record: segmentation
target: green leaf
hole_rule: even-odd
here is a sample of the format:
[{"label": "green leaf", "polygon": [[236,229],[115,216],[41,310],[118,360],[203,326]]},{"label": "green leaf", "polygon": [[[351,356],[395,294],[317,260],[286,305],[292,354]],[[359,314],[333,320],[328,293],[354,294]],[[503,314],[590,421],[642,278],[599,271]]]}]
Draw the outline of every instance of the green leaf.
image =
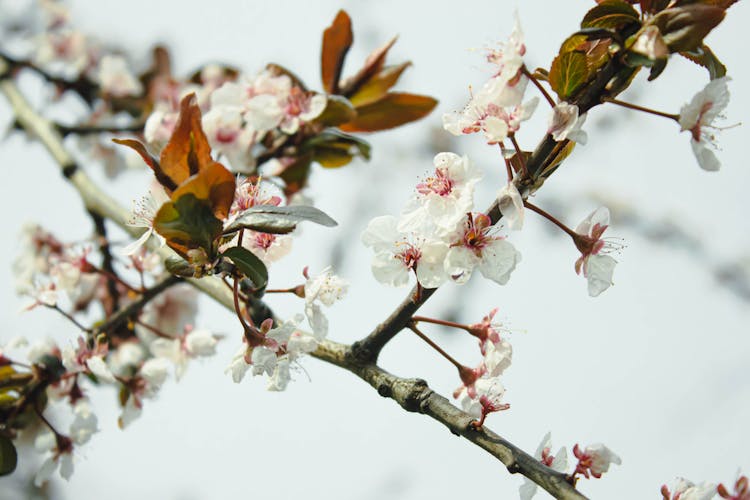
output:
[{"label": "green leaf", "polygon": [[336,168],[347,164],[356,156],[360,156],[366,160],[370,159],[371,146],[367,142],[354,136],[333,129],[329,129],[313,137],[301,145],[301,151],[306,152],[312,152],[314,161],[316,161],[326,168]]},{"label": "green leaf", "polygon": [[203,248],[209,257],[214,253],[214,240],[222,233],[222,222],[214,216],[213,212],[207,200],[201,200],[191,192],[180,197],[175,201],[166,202],[157,213],[154,219],[154,229],[160,234],[165,237],[169,245],[184,257],[189,249],[198,248]]},{"label": "green leaf", "polygon": [[225,234],[229,234],[244,228],[256,231],[275,234],[284,234],[293,231],[298,223],[307,221],[330,227],[336,226],[337,222],[322,211],[314,207],[298,205],[289,206],[257,205],[244,211],[226,227]]},{"label": "green leaf", "polygon": [[650,22],[658,27],[668,48],[673,52],[693,51],[701,46],[706,35],[724,19],[725,11],[722,7],[700,4],[690,4],[685,6],[666,9],[654,16]]},{"label": "green leaf", "polygon": [[0,435],[0,476],[10,475],[16,468],[18,456],[17,455],[16,449],[13,443],[9,438]]},{"label": "green leaf", "polygon": [[600,28],[617,30],[637,24],[640,25],[640,17],[637,11],[628,3],[622,0],[606,0],[594,7],[585,15],[581,23],[581,28]]},{"label": "green leaf", "polygon": [[430,113],[437,104],[437,100],[427,96],[405,93],[388,93],[381,99],[372,103],[357,108],[358,116],[352,121],[340,126],[341,130],[348,132],[373,132],[393,128],[419,119]]},{"label": "green leaf", "polygon": [[558,95],[561,100],[566,100],[573,95],[576,90],[588,80],[588,67],[587,58],[584,53],[576,51],[562,53],[556,57],[552,63],[549,75],[549,82],[552,88]]},{"label": "green leaf", "polygon": [[679,52],[680,55],[705,68],[708,70],[711,80],[720,78],[726,75],[726,68],[723,63],[719,60],[709,47],[704,44],[692,51]]},{"label": "green leaf", "polygon": [[223,256],[229,258],[246,277],[251,280],[254,286],[258,289],[264,289],[268,281],[268,272],[266,266],[257,256],[247,249],[243,247],[236,246],[230,248],[223,252]]}]

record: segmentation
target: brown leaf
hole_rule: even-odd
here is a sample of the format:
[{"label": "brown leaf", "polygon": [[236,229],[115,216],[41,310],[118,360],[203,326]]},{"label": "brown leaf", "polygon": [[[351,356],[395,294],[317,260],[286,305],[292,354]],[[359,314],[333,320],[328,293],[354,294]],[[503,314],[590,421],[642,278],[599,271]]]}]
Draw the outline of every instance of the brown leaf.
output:
[{"label": "brown leaf", "polygon": [[200,171],[177,188],[171,196],[173,201],[187,194],[193,194],[198,200],[208,200],[212,211],[217,218],[222,219],[226,218],[234,198],[235,186],[235,176],[221,164],[213,161],[208,165],[204,166]]},{"label": "brown leaf", "polygon": [[328,126],[336,126],[350,121],[356,117],[357,113],[350,101],[344,97],[335,95],[328,95],[327,100],[326,109],[313,121]]},{"label": "brown leaf", "polygon": [[387,54],[390,49],[395,43],[398,37],[395,37],[381,47],[372,52],[367,58],[362,68],[352,77],[346,79],[341,88],[339,94],[349,97],[356,93],[362,85],[368,81],[383,68]]},{"label": "brown leaf", "polygon": [[201,166],[213,163],[210,153],[210,147],[201,125],[201,112],[195,94],[192,93],[182,99],[180,106],[180,114],[172,136],[162,152],[160,158],[161,170],[179,186],[183,182],[191,176],[197,174]]},{"label": "brown leaf", "polygon": [[701,46],[706,35],[724,19],[726,13],[724,8],[717,6],[696,3],[679,7],[670,8],[662,11],[653,18],[651,22],[659,28],[666,44],[672,52],[692,51]]},{"label": "brown leaf", "polygon": [[152,156],[141,142],[131,139],[121,139],[113,138],[113,142],[122,145],[127,146],[136,151],[153,171],[158,182],[169,192],[170,192],[177,188],[177,184],[161,170],[158,160]]},{"label": "brown leaf", "polygon": [[357,108],[358,115],[354,120],[339,127],[342,131],[351,132],[372,132],[396,127],[419,119],[429,114],[437,104],[437,100],[427,96],[405,93],[388,93],[381,100]]},{"label": "brown leaf", "polygon": [[345,57],[353,41],[353,36],[351,26],[351,19],[345,11],[340,10],[333,22],[323,33],[321,57],[321,75],[323,87],[328,93],[335,94],[339,93],[338,85],[343,67]]},{"label": "brown leaf", "polygon": [[376,101],[380,99],[396,84],[404,70],[412,64],[408,61],[398,65],[385,67],[368,81],[362,85],[358,91],[350,97],[350,101],[356,108]]}]

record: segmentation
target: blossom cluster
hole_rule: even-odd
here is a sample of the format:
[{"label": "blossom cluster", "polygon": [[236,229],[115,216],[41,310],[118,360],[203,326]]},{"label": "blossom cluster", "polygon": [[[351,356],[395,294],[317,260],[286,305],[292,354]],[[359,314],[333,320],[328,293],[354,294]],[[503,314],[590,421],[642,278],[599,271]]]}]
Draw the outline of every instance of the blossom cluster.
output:
[{"label": "blossom cluster", "polygon": [[400,217],[382,216],[373,219],[362,234],[362,242],[373,250],[372,271],[378,281],[393,286],[401,286],[408,282],[409,273],[414,272],[420,285],[425,288],[435,288],[449,280],[461,284],[467,282],[476,267],[486,278],[505,285],[521,258],[520,254],[506,238],[498,234],[498,229],[486,214],[472,211],[474,187],[481,177],[481,173],[468,159],[445,151],[434,158],[435,172],[420,182]]},{"label": "blossom cluster", "polygon": [[[488,51],[487,60],[493,67],[493,74],[471,98],[463,110],[459,112],[446,113],[443,117],[443,128],[455,136],[482,132],[488,144],[501,144],[520,129],[521,123],[531,118],[539,102],[539,97],[534,97],[522,102],[529,82],[529,77],[525,70],[523,58],[526,48],[519,19],[516,14],[514,29],[506,42],[501,43],[499,47]],[[550,115],[548,133],[558,142],[568,140],[584,144],[588,136],[581,128],[586,118],[585,114],[579,116],[578,106],[563,101],[557,104]]]},{"label": "blossom cluster", "polygon": [[[46,481],[57,468],[66,480],[72,474],[74,449],[86,443],[97,428],[97,417],[86,395],[91,387],[104,385],[114,386],[119,390],[122,409],[118,424],[124,428],[141,414],[145,400],[154,398],[172,371],[177,381],[183,376],[190,360],[214,355],[219,337],[210,331],[194,327],[197,293],[188,285],[176,285],[163,291],[134,312],[125,323],[109,325],[108,318],[95,326],[84,327],[82,312],[98,309],[106,314],[112,313],[112,284],[120,307],[129,307],[145,288],[141,287],[164,278],[158,257],[141,250],[130,256],[128,264],[119,266],[116,272],[108,271],[93,263],[93,244],[65,244],[37,225],[26,225],[20,239],[22,250],[14,265],[18,291],[32,298],[29,308],[44,307],[55,309],[83,332],[73,343],[59,343],[45,338],[30,345],[21,340],[10,342],[0,348],[0,365],[16,374],[15,366],[32,370],[44,385],[47,403],[38,407],[40,414],[50,405],[56,409],[54,420],[44,418],[45,427],[38,427],[34,446],[46,456],[35,480],[38,485]],[[54,422],[65,414],[60,407],[69,407],[72,420],[68,433],[62,433]],[[127,284],[125,276],[141,282],[141,286]]]},{"label": "blossom cluster", "polygon": [[[225,156],[235,170],[247,172],[255,168],[256,149],[261,149],[264,141],[269,133],[292,135],[319,116],[326,107],[327,99],[325,95],[304,90],[286,74],[277,74],[267,69],[255,75],[235,75],[216,65],[209,65],[201,70],[198,83],[180,83],[173,80],[158,81],[152,91],[156,97],[154,110],[146,121],[144,132],[147,141],[156,151],[164,146],[171,136],[179,113],[179,103],[184,96],[194,92],[203,113],[202,124],[212,149]],[[268,175],[274,175],[274,168],[279,169],[275,161],[267,165]]]},{"label": "blossom cluster", "polygon": [[[333,273],[332,268],[326,268],[314,277],[309,277],[305,272],[307,278],[299,293],[303,296],[305,301],[304,314],[297,314],[291,320],[283,321],[270,318],[264,321],[253,335],[246,335],[243,339],[243,343],[224,372],[230,374],[235,383],[240,383],[250,369],[254,375],[268,375],[267,389],[273,391],[284,391],[291,379],[291,370],[302,356],[315,351],[319,344],[328,335],[328,321],[320,305],[330,306],[344,297],[348,289],[348,283]],[[305,318],[312,331],[308,332],[299,327]]]}]

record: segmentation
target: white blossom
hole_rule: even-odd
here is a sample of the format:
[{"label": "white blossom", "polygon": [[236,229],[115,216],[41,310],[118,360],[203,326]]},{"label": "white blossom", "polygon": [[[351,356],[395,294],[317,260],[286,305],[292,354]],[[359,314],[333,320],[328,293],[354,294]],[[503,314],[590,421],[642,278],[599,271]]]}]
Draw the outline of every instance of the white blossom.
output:
[{"label": "white blossom", "polygon": [[578,274],[582,271],[588,282],[588,292],[590,296],[595,297],[599,295],[613,284],[612,279],[614,268],[617,262],[614,258],[607,254],[622,247],[614,242],[602,239],[602,235],[609,225],[609,210],[605,207],[600,207],[585,218],[576,228],[574,232],[581,236],[575,239],[576,245],[583,255],[576,261],[575,268]]},{"label": "white blossom", "polygon": [[583,452],[590,457],[592,460],[590,467],[591,474],[597,477],[608,471],[611,464],[621,465],[621,461],[620,457],[607,447],[601,443],[598,443],[587,446]]},{"label": "white blossom", "polygon": [[155,231],[153,224],[156,214],[163,204],[170,200],[165,191],[159,186],[154,185],[152,189],[143,197],[138,201],[134,202],[131,217],[127,223],[128,226],[147,229],[137,240],[136,240],[122,249],[122,255],[134,255],[140,248],[146,244],[152,235],[156,236],[159,242],[159,246],[163,246],[167,242],[165,238]]},{"label": "white blossom", "polygon": [[579,110],[577,105],[570,104],[566,102],[560,102],[554,108],[550,117],[547,133],[551,134],[555,141],[560,142],[567,139],[583,145],[587,142],[587,133],[581,129],[586,119],[586,113],[579,116]]},{"label": "white blossom", "polygon": [[456,226],[466,213],[473,208],[473,197],[474,187],[481,178],[482,174],[467,157],[461,157],[451,152],[444,152],[436,155],[433,162],[435,167],[434,174],[422,180],[416,187],[416,193],[410,200],[403,212],[398,225],[398,230],[404,232],[412,231],[425,233],[432,232],[439,234],[446,234],[454,231]]},{"label": "white blossom", "polygon": [[499,409],[503,407],[502,399],[505,393],[505,389],[498,377],[491,377],[483,376],[476,380],[474,386],[477,394],[473,398],[469,395],[469,391],[464,390],[460,398],[461,405],[464,411],[476,419],[481,419],[482,415],[496,410],[490,408],[495,408]]},{"label": "white blossom", "polygon": [[448,251],[448,246],[446,242],[438,239],[430,239],[419,234],[398,231],[398,220],[392,216],[382,216],[372,219],[362,234],[361,239],[364,245],[373,249],[375,253],[371,265],[373,274],[379,282],[393,286],[402,286],[408,283],[410,272],[414,271],[420,284],[426,288],[435,288],[441,285],[447,278],[444,268],[445,255]]},{"label": "white blossom", "polygon": [[[551,445],[551,434],[549,431],[543,438],[536,450],[533,457],[558,472],[565,472],[567,468],[567,451],[565,447],[561,447],[554,456],[555,459],[549,460]],[[538,485],[529,479],[524,477],[524,482],[519,488],[520,500],[529,500],[537,493]]]},{"label": "white blossom", "polygon": [[713,131],[720,129],[712,124],[717,118],[723,118],[722,113],[729,101],[729,93],[727,83],[730,79],[729,77],[721,77],[713,80],[707,84],[705,88],[696,94],[691,101],[683,106],[680,111],[679,122],[682,131],[691,131],[691,147],[701,168],[708,171],[718,171],[721,165],[712,150],[717,148]]},{"label": "white blossom", "polygon": [[328,330],[328,321],[321,308],[319,303],[328,306],[333,305],[337,300],[341,300],[346,294],[348,289],[348,282],[334,274],[331,268],[327,267],[319,274],[312,278],[308,278],[304,286],[305,312],[308,322],[313,331],[313,335],[317,340],[321,340],[327,336]]},{"label": "white blossom", "polygon": [[472,274],[476,266],[484,277],[502,285],[507,283],[521,256],[514,246],[505,239],[492,233],[493,226],[489,217],[483,214],[469,214],[466,218],[465,224],[454,236],[451,240],[451,245],[444,262],[445,271],[455,283],[462,284],[468,281]]},{"label": "white blossom", "polygon": [[717,495],[717,485],[715,484],[703,482],[703,483],[697,485],[690,481],[684,478],[677,478],[675,481],[673,486],[671,499],[688,500],[711,500]]},{"label": "white blossom", "polygon": [[123,97],[133,95],[139,95],[143,90],[140,82],[131,71],[125,58],[115,55],[105,55],[100,61],[97,75],[100,86],[103,92],[115,97]]}]

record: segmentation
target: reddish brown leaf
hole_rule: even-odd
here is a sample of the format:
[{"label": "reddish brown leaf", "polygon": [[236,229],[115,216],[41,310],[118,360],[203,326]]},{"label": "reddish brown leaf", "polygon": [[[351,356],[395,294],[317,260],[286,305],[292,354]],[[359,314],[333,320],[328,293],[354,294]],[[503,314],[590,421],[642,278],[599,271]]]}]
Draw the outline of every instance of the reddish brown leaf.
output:
[{"label": "reddish brown leaf", "polygon": [[321,75],[323,87],[328,93],[334,94],[338,94],[338,85],[345,57],[353,41],[353,36],[351,26],[351,19],[345,11],[340,10],[333,22],[323,33],[321,57]]},{"label": "reddish brown leaf", "polygon": [[340,94],[349,97],[356,93],[362,85],[368,81],[383,68],[387,54],[398,38],[396,36],[384,45],[371,53],[367,58],[362,68],[354,76],[347,79],[340,89]]},{"label": "reddish brown leaf", "polygon": [[169,192],[173,191],[177,187],[176,183],[161,170],[158,160],[151,155],[144,144],[136,140],[130,139],[121,139],[115,138],[111,141],[121,145],[127,146],[136,151],[153,171],[158,182]]},{"label": "reddish brown leaf", "polygon": [[213,163],[210,153],[210,147],[201,125],[201,112],[195,94],[190,94],[181,100],[179,118],[171,137],[161,154],[160,159],[161,168],[178,186],[189,177],[196,174],[200,170],[201,166]]},{"label": "reddish brown leaf", "polygon": [[431,97],[406,93],[389,93],[378,101],[368,104],[357,109],[358,115],[354,120],[339,127],[342,131],[351,132],[372,132],[396,127],[419,119],[429,114],[438,102]]},{"label": "reddish brown leaf", "polygon": [[362,85],[355,94],[351,96],[350,100],[355,107],[357,107],[374,102],[382,98],[397,82],[404,70],[412,64],[408,61],[398,65],[385,67],[368,81]]}]

